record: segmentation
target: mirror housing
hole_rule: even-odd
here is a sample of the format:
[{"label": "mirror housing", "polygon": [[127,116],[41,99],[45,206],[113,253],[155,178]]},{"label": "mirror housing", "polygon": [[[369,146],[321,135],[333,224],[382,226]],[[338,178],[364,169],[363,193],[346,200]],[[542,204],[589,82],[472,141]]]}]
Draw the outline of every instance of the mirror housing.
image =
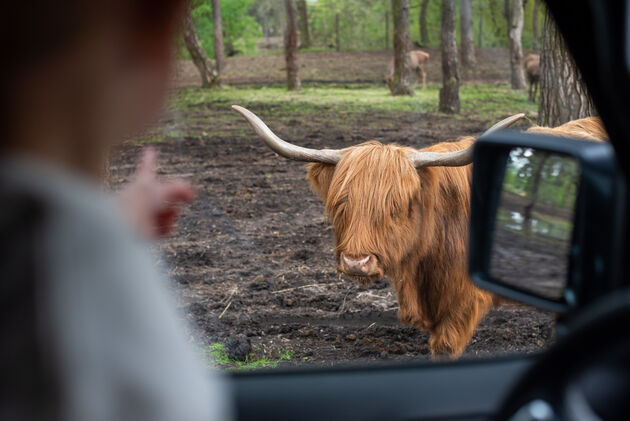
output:
[{"label": "mirror housing", "polygon": [[[559,313],[565,313],[582,306],[614,288],[619,282],[619,258],[622,254],[622,244],[625,191],[623,180],[618,172],[613,148],[608,142],[596,142],[522,133],[514,131],[503,131],[481,137],[475,144],[473,163],[473,180],[471,196],[471,218],[469,256],[469,272],[472,280],[477,286],[507,298]],[[569,255],[567,281],[561,299],[551,299],[506,283],[491,276],[490,265],[496,219],[509,153],[515,148],[528,148],[567,156],[575,158],[581,169]]]}]

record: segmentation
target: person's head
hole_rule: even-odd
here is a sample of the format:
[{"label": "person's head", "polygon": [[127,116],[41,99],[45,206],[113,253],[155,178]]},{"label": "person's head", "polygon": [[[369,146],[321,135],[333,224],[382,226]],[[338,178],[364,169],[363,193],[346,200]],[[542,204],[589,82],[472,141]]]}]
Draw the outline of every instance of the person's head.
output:
[{"label": "person's head", "polygon": [[27,2],[15,1],[3,2],[0,12],[6,21],[2,26],[3,71],[1,95],[3,120],[0,135],[0,156],[10,153],[33,154],[90,173],[97,171],[107,147],[128,135],[142,129],[153,119],[161,107],[169,81],[172,53],[176,44],[175,37],[187,0],[31,0]]}]

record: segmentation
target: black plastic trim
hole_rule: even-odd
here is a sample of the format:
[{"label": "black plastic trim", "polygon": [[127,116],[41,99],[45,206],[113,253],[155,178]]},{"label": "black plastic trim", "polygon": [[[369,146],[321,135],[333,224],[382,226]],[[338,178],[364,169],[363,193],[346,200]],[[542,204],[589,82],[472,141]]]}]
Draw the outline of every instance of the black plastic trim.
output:
[{"label": "black plastic trim", "polygon": [[[625,199],[624,183],[617,173],[614,150],[609,143],[578,140],[523,133],[514,131],[504,131],[479,138],[474,149],[470,242],[469,263],[470,277],[476,285],[506,297],[559,313],[566,313],[590,302],[611,290],[618,284],[619,266],[616,250],[622,240],[623,213],[622,204]],[[496,215],[508,154],[515,147],[530,148],[574,157],[580,165],[580,186],[575,211],[574,228],[570,250],[568,279],[564,297],[559,300],[548,299],[509,285],[491,276],[489,269]]]}]

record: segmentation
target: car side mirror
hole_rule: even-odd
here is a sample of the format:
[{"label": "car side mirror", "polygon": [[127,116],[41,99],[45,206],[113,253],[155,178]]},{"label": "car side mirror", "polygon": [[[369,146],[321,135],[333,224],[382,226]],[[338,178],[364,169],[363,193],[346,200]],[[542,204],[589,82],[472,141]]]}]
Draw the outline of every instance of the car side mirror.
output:
[{"label": "car side mirror", "polygon": [[595,142],[505,131],[480,137],[474,149],[469,256],[469,270],[471,278],[476,285],[504,297],[556,312],[565,313],[585,304],[613,288],[616,282],[623,210],[623,183],[616,169],[614,150],[608,142]]}]

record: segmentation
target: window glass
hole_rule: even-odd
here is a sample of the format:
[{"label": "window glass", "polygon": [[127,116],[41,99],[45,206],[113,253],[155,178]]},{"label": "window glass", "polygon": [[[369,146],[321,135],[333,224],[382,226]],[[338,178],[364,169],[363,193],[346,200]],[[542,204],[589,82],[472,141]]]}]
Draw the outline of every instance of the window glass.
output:
[{"label": "window glass", "polygon": [[[503,118],[522,112],[528,116],[515,127],[525,129],[538,119],[541,99],[539,53],[545,54],[542,31],[546,10],[537,1],[524,2],[521,34],[512,33],[512,51],[502,2],[472,1],[470,28],[460,25],[467,11],[453,10],[453,42],[457,44],[457,68],[444,69],[440,44],[441,2],[411,2],[408,19],[412,55],[407,56],[405,69],[397,73],[392,57],[397,13],[388,1],[316,0],[296,1],[298,44],[296,67],[285,62],[283,34],[290,24],[283,2],[267,0],[222,2],[225,65],[220,69],[222,88],[204,87],[186,43],[181,43],[168,110],[157,124],[113,153],[109,180],[114,187],[128,180],[139,149],[147,143],[158,147],[162,173],[186,176],[197,189],[197,200],[182,214],[176,233],[154,248],[168,269],[181,311],[192,326],[190,337],[209,361],[232,370],[395,360],[430,360],[432,353],[468,358],[540,351],[554,340],[554,314],[509,301],[492,307],[492,297],[475,289],[465,275],[470,167],[414,168],[408,150],[378,146],[396,144],[417,150],[433,146],[434,153],[469,147],[474,138]],[[301,147],[312,149],[333,160],[307,167],[303,162],[283,158],[270,149],[242,116],[229,107],[236,103],[256,113],[278,136]],[[215,67],[211,3],[202,1],[192,12],[200,46]],[[538,213],[528,227],[568,239],[571,228],[568,217],[557,223]],[[525,215],[505,205],[498,216],[510,234],[523,229]],[[565,187],[574,195],[577,187],[559,178],[540,194],[539,205],[560,200],[558,190]],[[531,185],[520,184],[519,168],[513,167],[513,196],[531,194]],[[475,329],[472,336],[462,327],[450,339],[445,333],[458,316]],[[302,90],[288,90],[287,74],[297,71]],[[209,85],[220,83],[213,73],[203,76]],[[456,90],[448,89],[442,81],[460,81]],[[336,153],[371,140],[370,145]],[[561,207],[570,212],[569,199]],[[548,162],[545,172],[556,171]]]}]

